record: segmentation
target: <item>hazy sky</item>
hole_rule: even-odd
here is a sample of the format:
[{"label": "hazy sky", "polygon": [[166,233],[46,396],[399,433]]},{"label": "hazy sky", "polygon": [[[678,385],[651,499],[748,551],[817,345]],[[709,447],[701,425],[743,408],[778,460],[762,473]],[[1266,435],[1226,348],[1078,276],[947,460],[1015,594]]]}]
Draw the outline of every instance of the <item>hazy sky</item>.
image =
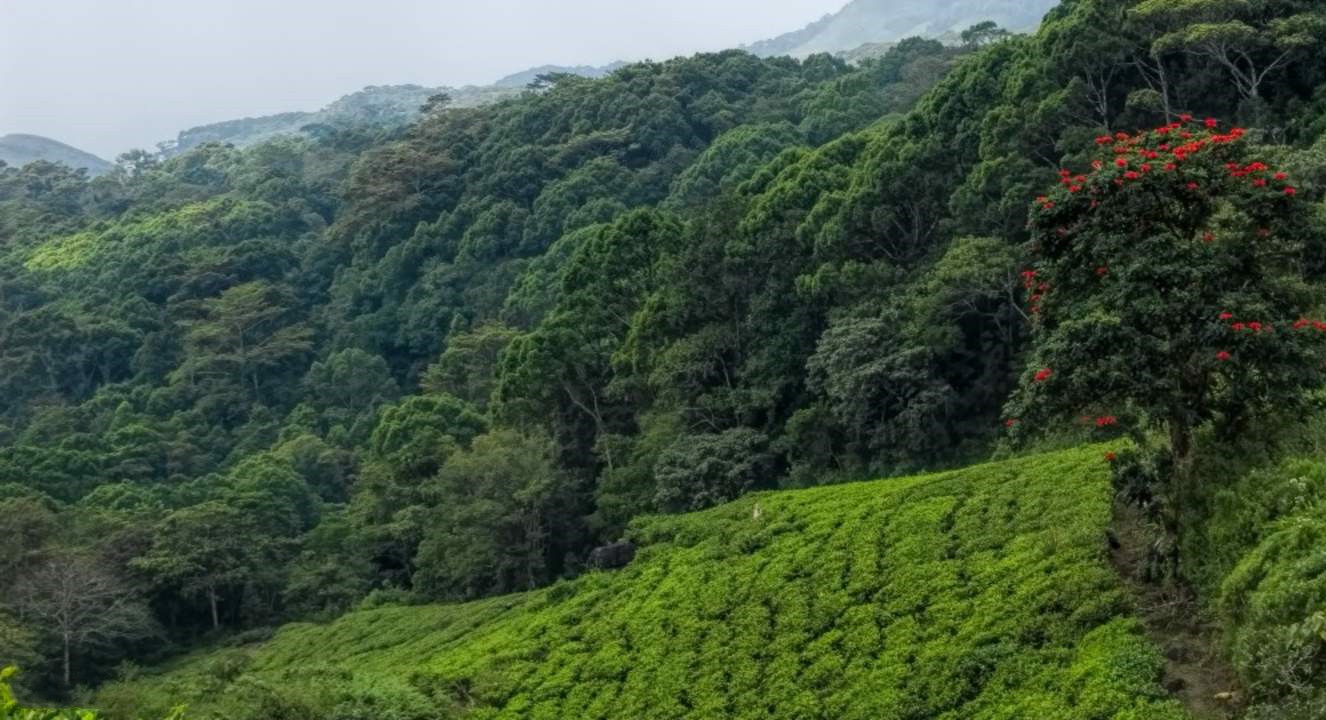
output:
[{"label": "hazy sky", "polygon": [[339,96],[371,84],[463,85],[488,83],[510,73],[540,64],[603,64],[619,59],[656,59],[735,46],[790,31],[844,5],[844,0],[229,0],[0,0],[0,135],[13,132],[39,133],[110,158],[132,146],[149,147],[189,127],[215,121],[294,110],[316,110]]}]

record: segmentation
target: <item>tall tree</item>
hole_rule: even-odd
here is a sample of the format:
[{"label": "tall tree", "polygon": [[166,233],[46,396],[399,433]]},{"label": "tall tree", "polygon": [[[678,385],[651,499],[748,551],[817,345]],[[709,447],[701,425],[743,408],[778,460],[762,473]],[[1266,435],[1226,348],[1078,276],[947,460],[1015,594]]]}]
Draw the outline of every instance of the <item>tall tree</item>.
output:
[{"label": "tall tree", "polygon": [[74,658],[84,650],[119,646],[146,637],[154,631],[154,624],[145,605],[131,587],[105,567],[101,559],[83,552],[67,551],[52,556],[23,573],[17,580],[15,606],[21,620],[56,640],[61,648],[62,679],[65,687],[72,687]]},{"label": "tall tree", "polygon": [[1167,30],[1153,43],[1153,54],[1182,51],[1218,64],[1228,72],[1241,97],[1248,99],[1259,99],[1263,83],[1270,74],[1286,67],[1295,56],[1313,46],[1326,32],[1326,16],[1319,12],[1305,12],[1287,16],[1267,13],[1260,8],[1264,3],[1245,0],[1146,0],[1133,9],[1134,15],[1141,20],[1162,25]]},{"label": "tall tree", "polygon": [[210,376],[229,377],[241,386],[248,385],[255,401],[261,401],[264,374],[280,367],[288,361],[306,353],[313,347],[310,328],[292,319],[294,299],[288,288],[263,281],[255,281],[235,286],[201,304],[201,317],[186,324],[184,361],[175,373],[176,377],[192,381]]},{"label": "tall tree", "polygon": [[1101,137],[1093,170],[1079,176],[1065,170],[1059,187],[1038,200],[1032,220],[1034,267],[1024,273],[1034,324],[1034,348],[1021,391],[1008,410],[1019,435],[1057,420],[1087,416],[1104,428],[1135,418],[1138,437],[1151,425],[1167,431],[1173,472],[1166,493],[1168,531],[1178,534],[1191,479],[1194,431],[1208,422],[1225,431],[1241,430],[1258,414],[1292,408],[1324,380],[1320,347],[1311,334],[1326,327],[1303,319],[1312,306],[1304,271],[1322,250],[1312,211],[1288,175],[1268,166],[1238,128],[1222,134],[1211,119],[1205,129],[1176,122],[1149,133]]}]

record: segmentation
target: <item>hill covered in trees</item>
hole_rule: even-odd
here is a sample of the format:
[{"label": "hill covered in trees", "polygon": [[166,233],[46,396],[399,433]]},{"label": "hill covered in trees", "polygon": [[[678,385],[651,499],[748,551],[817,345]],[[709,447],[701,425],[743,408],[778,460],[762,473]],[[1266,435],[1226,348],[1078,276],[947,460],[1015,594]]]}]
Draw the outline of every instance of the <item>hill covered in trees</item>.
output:
[{"label": "hill covered in trees", "polygon": [[[750,504],[676,521],[638,518],[704,510],[754,493],[953,468],[1034,447],[1121,439],[1109,459],[1118,499],[1140,507],[1140,571],[1214,628],[1210,646],[1238,671],[1235,695],[1258,718],[1319,718],[1326,663],[1318,592],[1319,434],[1312,424],[1321,380],[1321,201],[1325,22],[1314,3],[1072,0],[1052,9],[1036,34],[1010,37],[987,24],[957,48],[914,37],[855,67],[825,54],[764,59],[738,50],[620,68],[600,80],[559,75],[503,101],[472,109],[431,102],[407,125],[327,126],[243,148],[209,142],[165,161],[137,153],[94,180],[44,162],[0,172],[0,536],[14,539],[0,569],[0,663],[24,666],[22,693],[55,699],[210,642],[245,643],[288,621],[328,621],[356,609],[472,601],[480,604],[352,615],[342,627],[412,612],[489,622],[493,607],[540,622],[526,601],[601,582],[629,597],[631,583],[580,578],[594,548],[656,523],[722,534],[724,513],[755,513]],[[1090,587],[1043,614],[1069,622],[977,648],[929,679],[965,677],[947,688],[987,688],[1001,659],[1078,638],[1127,611],[1074,617]],[[520,718],[571,680],[537,647],[509,661],[549,683],[545,698],[494,667],[457,691]],[[1069,697],[1067,650],[1008,688],[1043,687],[1049,708]],[[885,608],[898,587],[888,574],[843,608]],[[787,497],[870,506],[847,489]],[[964,485],[990,511],[1031,506]],[[1005,623],[1019,608],[970,606],[984,624]],[[895,495],[888,518],[925,512]],[[647,547],[637,573],[665,571]],[[966,576],[921,603],[973,586]],[[1015,528],[987,550],[1019,547]],[[77,600],[81,615],[43,612]],[[132,709],[132,682],[114,700]]]},{"label": "hill covered in trees", "polygon": [[852,0],[836,13],[830,14],[798,30],[752,44],[743,49],[764,57],[784,55],[801,58],[817,53],[857,53],[862,46],[892,42],[915,36],[957,41],[962,31],[984,22],[992,22],[1001,27],[1022,31],[1033,29],[1047,10],[1054,6],[1058,0],[1009,1],[1005,0]]},{"label": "hill covered in trees", "polygon": [[90,176],[100,175],[111,170],[111,163],[91,154],[60,142],[40,136],[25,134],[9,134],[0,137],[0,162],[15,167],[19,167],[38,161],[64,164],[75,170],[82,169],[87,171]]}]

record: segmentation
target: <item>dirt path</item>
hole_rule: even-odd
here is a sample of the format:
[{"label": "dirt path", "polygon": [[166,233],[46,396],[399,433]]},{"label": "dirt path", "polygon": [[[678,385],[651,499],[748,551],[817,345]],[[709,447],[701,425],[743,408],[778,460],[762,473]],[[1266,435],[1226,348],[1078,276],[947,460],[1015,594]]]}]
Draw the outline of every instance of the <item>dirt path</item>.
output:
[{"label": "dirt path", "polygon": [[1118,547],[1112,551],[1113,561],[1136,599],[1139,614],[1152,640],[1163,652],[1167,661],[1165,687],[1183,703],[1195,720],[1232,720],[1239,715],[1241,694],[1237,677],[1220,652],[1217,628],[1190,592],[1184,589],[1168,588],[1144,581],[1141,575],[1149,541],[1138,509],[1120,506],[1116,508],[1114,527]]}]

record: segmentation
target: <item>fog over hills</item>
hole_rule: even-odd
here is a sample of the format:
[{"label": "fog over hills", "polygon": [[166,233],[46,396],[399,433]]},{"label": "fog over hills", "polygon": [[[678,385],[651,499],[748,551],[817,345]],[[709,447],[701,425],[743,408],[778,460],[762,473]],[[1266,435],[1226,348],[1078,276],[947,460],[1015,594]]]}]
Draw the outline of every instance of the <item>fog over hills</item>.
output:
[{"label": "fog over hills", "polygon": [[911,36],[941,37],[958,32],[977,23],[989,20],[1011,30],[1023,30],[1035,27],[1047,10],[1058,4],[1057,0],[853,0],[841,10],[795,31],[747,46],[752,53],[762,56],[790,55],[794,57],[804,57],[818,52],[841,53],[872,43],[887,43]]}]

